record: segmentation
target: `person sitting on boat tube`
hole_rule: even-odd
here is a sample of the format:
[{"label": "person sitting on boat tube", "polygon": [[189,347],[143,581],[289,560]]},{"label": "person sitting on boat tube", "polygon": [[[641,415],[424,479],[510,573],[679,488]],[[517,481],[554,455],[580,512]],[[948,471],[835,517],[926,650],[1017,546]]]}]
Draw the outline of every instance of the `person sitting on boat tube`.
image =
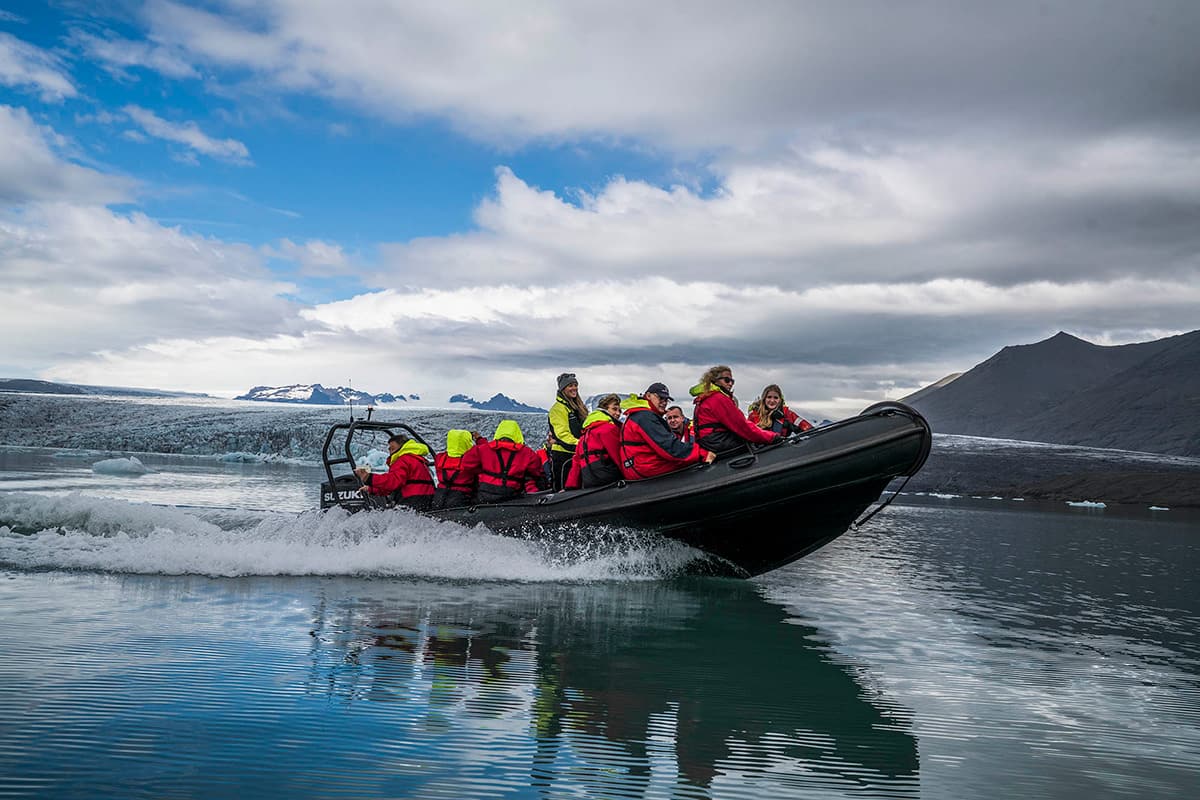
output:
[{"label": "person sitting on boat tube", "polygon": [[582,434],[579,439],[565,484],[566,489],[599,487],[614,483],[621,479],[621,426],[619,421],[622,412],[620,397],[616,394],[607,394],[597,402],[598,408],[586,417]]},{"label": "person sitting on boat tube", "polygon": [[670,406],[666,411],[664,415],[664,419],[672,431],[682,442],[689,443],[693,441],[694,435],[691,422],[684,415],[681,406]]},{"label": "person sitting on boat tube", "polygon": [[554,491],[561,490],[588,413],[586,405],[579,396],[579,386],[575,373],[563,373],[557,376],[557,394],[549,412],[548,426],[550,435],[553,440],[549,452]]},{"label": "person sitting on boat tube", "polygon": [[720,454],[743,448],[748,444],[768,444],[776,442],[782,438],[780,434],[751,424],[738,408],[733,398],[734,381],[730,366],[718,365],[707,370],[698,384],[691,389],[695,405],[693,420],[696,439],[699,445]]},{"label": "person sitting on boat tube", "polygon": [[660,382],[654,382],[640,397],[632,396],[621,404],[627,416],[622,429],[621,452],[622,477],[632,480],[647,478],[675,471],[691,464],[702,462],[711,463],[715,455],[694,442],[686,443],[679,440],[664,421],[663,416],[667,405],[672,399],[666,386]]},{"label": "person sitting on boat tube", "polygon": [[390,495],[397,504],[409,506],[419,511],[428,510],[435,490],[435,485],[426,460],[430,450],[427,446],[398,433],[388,439],[389,454],[388,459],[389,469],[387,473],[374,474],[366,467],[360,467],[354,470],[364,485],[360,490],[375,495]]},{"label": "person sitting on boat tube", "polygon": [[434,460],[438,483],[431,506],[434,509],[453,508],[470,505],[473,499],[474,481],[468,476],[464,477],[461,463],[466,452],[475,446],[475,438],[470,431],[457,429],[447,431],[446,450],[435,455]]},{"label": "person sitting on boat tube", "polygon": [[539,489],[547,488],[548,484],[541,462],[533,450],[524,444],[524,436],[517,422],[503,419],[498,425],[492,440],[467,451],[461,462],[463,479],[474,482],[477,502],[482,503],[496,503],[511,499],[525,493],[527,481]]},{"label": "person sitting on boat tube", "polygon": [[764,388],[758,400],[752,403],[747,416],[748,422],[760,428],[784,435],[808,430],[813,427],[809,422],[801,418],[787,407],[781,388],[776,384],[770,384]]}]

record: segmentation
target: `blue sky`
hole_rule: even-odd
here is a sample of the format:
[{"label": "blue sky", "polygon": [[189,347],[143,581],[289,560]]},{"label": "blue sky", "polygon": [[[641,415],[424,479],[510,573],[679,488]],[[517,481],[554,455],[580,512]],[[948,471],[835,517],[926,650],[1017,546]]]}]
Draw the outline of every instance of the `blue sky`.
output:
[{"label": "blue sky", "polygon": [[732,363],[743,386],[776,382],[812,416],[840,416],[971,366],[1006,344],[1034,341],[1064,329],[1103,344],[1135,341],[1196,329],[1200,293],[1200,106],[1188,76],[1200,74],[1200,8],[1187,2],[1099,9],[1094,3],[933,4],[677,3],[458,3],[427,7],[381,1],[338,7],[289,0],[126,3],[7,3],[0,16],[0,232],[1,374],[235,394],[252,385],[319,382],[439,397],[500,392],[544,406],[558,371],[577,371],[586,394],[640,389],[657,378],[684,389],[711,363]]}]

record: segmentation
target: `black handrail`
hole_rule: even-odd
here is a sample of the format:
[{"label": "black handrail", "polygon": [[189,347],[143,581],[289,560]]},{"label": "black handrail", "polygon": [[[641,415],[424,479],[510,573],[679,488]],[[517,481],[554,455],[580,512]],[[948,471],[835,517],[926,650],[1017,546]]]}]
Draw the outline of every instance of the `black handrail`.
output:
[{"label": "black handrail", "polygon": [[[354,419],[347,423],[338,423],[332,426],[327,433],[322,450],[322,459],[328,483],[332,487],[336,486],[336,481],[332,470],[333,466],[341,464],[350,464],[350,474],[354,474],[357,464],[350,448],[355,436],[359,431],[385,432],[393,436],[399,431],[429,448],[431,453],[433,450],[421,435],[406,423],[364,419]],[[342,447],[345,457],[331,457],[330,448],[339,432],[345,432]],[[341,505],[341,500],[335,491],[334,496],[336,502]]]}]

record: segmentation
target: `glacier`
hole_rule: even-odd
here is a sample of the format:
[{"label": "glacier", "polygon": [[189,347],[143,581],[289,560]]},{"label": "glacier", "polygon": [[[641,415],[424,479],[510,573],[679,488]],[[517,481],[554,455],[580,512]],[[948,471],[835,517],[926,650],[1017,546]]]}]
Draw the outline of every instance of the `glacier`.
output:
[{"label": "glacier", "polygon": [[[0,394],[0,443],[6,446],[56,448],[60,459],[82,450],[100,456],[154,453],[204,456],[245,463],[264,462],[319,463],[326,433],[331,425],[351,419],[347,407],[265,403],[205,398],[139,398],[119,399],[66,395]],[[453,428],[472,430],[490,437],[499,421],[510,417],[520,424],[528,442],[542,441],[546,432],[545,414],[505,413],[467,409],[424,409],[399,406],[376,410],[373,419],[407,423],[423,437],[435,451],[444,448],[446,430]],[[365,455],[370,448],[369,442],[355,456]],[[366,410],[355,408],[356,417]]]}]

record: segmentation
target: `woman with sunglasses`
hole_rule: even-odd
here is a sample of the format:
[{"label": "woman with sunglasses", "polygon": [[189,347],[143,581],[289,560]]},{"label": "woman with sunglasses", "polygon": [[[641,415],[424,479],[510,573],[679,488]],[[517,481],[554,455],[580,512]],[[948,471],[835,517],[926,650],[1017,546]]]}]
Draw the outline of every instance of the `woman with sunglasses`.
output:
[{"label": "woman with sunglasses", "polygon": [[706,370],[699,383],[691,389],[691,394],[695,396],[694,427],[697,443],[703,448],[721,454],[745,448],[747,444],[768,444],[776,442],[782,438],[780,434],[751,424],[738,408],[733,397],[734,380],[730,366],[718,365]]}]

